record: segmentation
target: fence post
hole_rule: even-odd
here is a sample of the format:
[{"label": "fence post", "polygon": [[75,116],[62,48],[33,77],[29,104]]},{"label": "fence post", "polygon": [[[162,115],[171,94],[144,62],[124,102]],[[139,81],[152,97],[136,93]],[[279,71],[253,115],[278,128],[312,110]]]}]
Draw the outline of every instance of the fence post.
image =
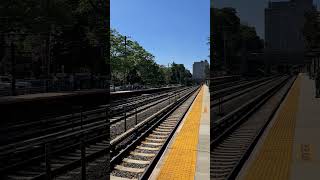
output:
[{"label": "fence post", "polygon": [[72,130],[74,130],[74,118],[75,108],[76,107],[72,106],[72,121],[71,119],[72,126]]},{"label": "fence post", "polygon": [[124,124],[125,132],[127,130],[126,123],[126,105],[124,105]]},{"label": "fence post", "polygon": [[109,107],[110,106],[106,105],[106,113],[105,111],[106,115],[105,119],[106,123],[107,137],[107,141],[110,142],[110,138],[109,140],[110,136],[110,127],[109,112]]},{"label": "fence post", "polygon": [[219,100],[219,113],[221,116],[223,112],[222,111],[222,97],[220,97]]},{"label": "fence post", "polygon": [[106,124],[108,125],[110,122],[109,123],[108,112],[109,109],[107,104],[106,106],[106,113],[105,111],[106,115]]},{"label": "fence post", "polygon": [[80,106],[80,114],[81,126],[81,130],[83,130],[83,108],[84,107]]},{"label": "fence post", "polygon": [[52,179],[51,174],[51,169],[50,154],[50,145],[51,144],[47,143],[45,145],[45,160],[46,176],[46,180],[50,180]]},{"label": "fence post", "polygon": [[85,144],[83,138],[81,141],[81,178],[82,180],[86,180],[86,159]]},{"label": "fence post", "polygon": [[11,77],[12,75],[11,84],[11,92],[13,96],[17,95],[16,88],[16,66],[15,53],[15,49],[14,44],[15,43],[11,42]]},{"label": "fence post", "polygon": [[136,126],[138,122],[137,121],[137,105],[135,103],[135,118],[136,124],[135,122]]}]

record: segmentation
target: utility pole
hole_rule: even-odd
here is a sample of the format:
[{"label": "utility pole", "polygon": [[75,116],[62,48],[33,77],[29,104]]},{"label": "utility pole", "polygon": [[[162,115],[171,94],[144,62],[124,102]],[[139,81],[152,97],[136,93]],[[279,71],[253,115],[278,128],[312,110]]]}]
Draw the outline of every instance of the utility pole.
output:
[{"label": "utility pole", "polygon": [[[124,42],[125,50],[124,55],[126,61],[127,59],[127,39],[131,37],[129,36],[124,36]],[[124,81],[126,84],[126,79],[127,69],[125,69],[124,77]]]},{"label": "utility pole", "polygon": [[227,62],[226,47],[226,33],[224,28],[223,31],[223,40],[224,44],[223,42],[224,48],[224,63],[223,64],[226,69],[227,69]]},{"label": "utility pole", "polygon": [[242,74],[247,72],[248,68],[247,70],[247,57],[248,59],[247,55],[248,55],[247,51],[246,42],[244,38],[242,40],[242,70],[239,72],[242,73]]},{"label": "utility pole", "polygon": [[[44,73],[46,78],[45,82],[46,92],[48,92],[48,82],[50,71],[50,65],[49,58],[50,60],[49,49],[50,31],[50,26],[51,25],[47,24],[47,34],[45,40],[45,53],[44,61],[45,59],[44,71],[45,69]],[[49,10],[50,5],[50,0],[46,0],[45,7],[45,8],[47,12],[46,16],[47,20],[47,23],[51,22],[49,20],[50,13]]]},{"label": "utility pole", "polygon": [[[124,55],[126,61],[127,59],[127,47],[126,49],[127,43],[127,36],[124,36],[125,41],[124,39],[125,50]],[[126,73],[127,69],[125,67],[124,76],[124,84],[126,84]]]},{"label": "utility pole", "polygon": [[224,56],[224,60],[223,65],[227,71],[228,69],[228,63],[229,65],[227,58],[227,50],[228,50],[227,46],[228,36],[228,32],[231,31],[231,26],[225,25],[221,27],[223,35],[223,40]]},{"label": "utility pole", "polygon": [[51,0],[46,0],[46,4],[47,18],[48,25],[47,26],[48,33],[46,39],[46,56],[47,72],[47,77],[49,77],[50,73],[50,64],[51,66],[50,57],[50,47],[51,33],[50,16],[50,6]]}]

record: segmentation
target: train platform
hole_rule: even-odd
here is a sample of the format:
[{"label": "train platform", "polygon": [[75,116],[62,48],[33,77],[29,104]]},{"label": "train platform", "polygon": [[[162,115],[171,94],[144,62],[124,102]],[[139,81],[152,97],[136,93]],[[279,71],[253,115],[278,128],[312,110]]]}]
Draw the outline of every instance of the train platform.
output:
[{"label": "train platform", "polygon": [[168,179],[197,179],[201,180],[210,178],[210,146],[209,148],[210,140],[210,96],[208,86],[204,85],[183,120],[156,167],[151,175],[150,179],[157,179],[161,180]]},{"label": "train platform", "polygon": [[310,80],[306,73],[300,73],[294,83],[289,92],[272,119],[246,163],[243,167],[237,179],[246,180],[266,179],[281,180],[299,180],[303,179],[312,180],[318,180],[320,176],[320,130],[320,98],[315,98],[315,85],[313,80]]}]

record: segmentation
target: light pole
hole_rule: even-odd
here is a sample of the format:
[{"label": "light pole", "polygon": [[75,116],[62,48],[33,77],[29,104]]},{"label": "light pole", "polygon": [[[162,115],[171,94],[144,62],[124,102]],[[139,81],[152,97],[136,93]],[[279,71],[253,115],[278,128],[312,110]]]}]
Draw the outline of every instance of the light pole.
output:
[{"label": "light pole", "polygon": [[226,45],[226,33],[227,32],[223,31],[223,39],[224,53],[224,60],[223,65],[227,70],[227,60]]},{"label": "light pole", "polygon": [[[124,36],[124,43],[125,49],[124,54],[125,62],[127,59],[127,39],[132,37],[128,36]],[[126,84],[126,80],[127,72],[126,66],[123,68],[125,68],[124,73],[124,84]]]},{"label": "light pole", "polygon": [[223,34],[222,37],[223,35],[223,48],[224,54],[223,65],[226,71],[227,70],[228,70],[227,52],[227,46],[228,36],[227,38],[228,34],[226,34],[230,31],[231,27],[232,26],[223,25],[223,26],[218,29],[222,29],[221,30]]}]

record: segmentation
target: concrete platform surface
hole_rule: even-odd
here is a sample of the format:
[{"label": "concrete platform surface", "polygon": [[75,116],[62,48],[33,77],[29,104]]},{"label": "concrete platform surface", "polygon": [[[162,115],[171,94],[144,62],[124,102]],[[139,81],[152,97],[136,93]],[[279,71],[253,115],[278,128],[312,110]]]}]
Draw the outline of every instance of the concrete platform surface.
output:
[{"label": "concrete platform surface", "polygon": [[315,85],[314,80],[310,80],[306,74],[301,74],[301,82],[300,93],[295,132],[293,147],[292,162],[290,176],[290,180],[299,180],[303,179],[310,180],[320,180],[320,98],[315,98]]},{"label": "concrete platform surface", "polygon": [[[199,179],[210,179],[210,146],[209,148],[210,141],[210,110],[209,112],[210,95],[208,87],[204,85],[197,98],[187,113],[168,146],[163,156],[162,156],[153,173],[149,179]],[[196,100],[201,98],[200,102]]]},{"label": "concrete platform surface", "polygon": [[209,180],[210,178],[210,94],[208,86],[204,86],[204,92],[202,106],[201,120],[200,122],[199,137],[197,153],[196,173],[195,178],[197,180]]},{"label": "concrete platform surface", "polygon": [[286,180],[316,180],[320,179],[320,98],[315,98],[315,86],[314,81],[309,79],[308,75],[300,73],[295,83],[289,92],[286,98],[279,108],[273,119],[254,150],[251,156],[246,163],[240,173],[238,179],[242,179],[249,180],[259,178],[259,179]]}]

